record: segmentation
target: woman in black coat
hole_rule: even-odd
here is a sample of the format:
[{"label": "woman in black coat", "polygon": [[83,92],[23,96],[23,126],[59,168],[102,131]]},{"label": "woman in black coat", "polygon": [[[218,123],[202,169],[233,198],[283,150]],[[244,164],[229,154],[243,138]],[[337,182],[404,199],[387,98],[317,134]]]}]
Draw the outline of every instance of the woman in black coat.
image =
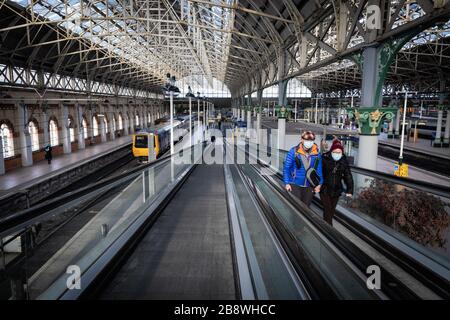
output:
[{"label": "woman in black coat", "polygon": [[321,188],[320,195],[324,210],[324,220],[332,226],[332,221],[339,198],[344,191],[342,183],[343,181],[345,184],[345,193],[347,197],[351,197],[353,193],[353,180],[350,168],[347,161],[346,157],[343,152],[344,150],[340,141],[335,138],[329,152],[324,153],[322,157],[322,171],[324,182]]}]

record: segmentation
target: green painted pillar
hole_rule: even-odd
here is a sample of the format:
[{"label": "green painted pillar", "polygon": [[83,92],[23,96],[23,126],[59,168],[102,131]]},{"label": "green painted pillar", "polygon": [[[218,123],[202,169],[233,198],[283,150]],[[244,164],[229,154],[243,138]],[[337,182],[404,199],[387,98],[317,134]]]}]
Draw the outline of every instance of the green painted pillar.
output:
[{"label": "green painted pillar", "polygon": [[288,80],[281,80],[278,84],[278,105],[281,106],[286,106],[287,104],[287,88]]},{"label": "green painted pillar", "polygon": [[362,71],[361,107],[349,111],[350,116],[354,116],[359,125],[360,138],[357,165],[369,169],[376,170],[377,164],[378,138],[380,130],[379,126],[382,124],[384,119],[391,121],[394,119],[397,109],[392,107],[386,108],[382,108],[382,88],[390,66],[394,60],[396,55],[399,51],[410,39],[416,35],[418,31],[416,30],[402,37],[384,43],[380,45],[376,44],[365,48],[362,53],[354,54],[353,59]]},{"label": "green painted pillar", "polygon": [[263,89],[258,89],[257,92],[257,104],[260,108],[261,107],[263,103],[262,104]]}]

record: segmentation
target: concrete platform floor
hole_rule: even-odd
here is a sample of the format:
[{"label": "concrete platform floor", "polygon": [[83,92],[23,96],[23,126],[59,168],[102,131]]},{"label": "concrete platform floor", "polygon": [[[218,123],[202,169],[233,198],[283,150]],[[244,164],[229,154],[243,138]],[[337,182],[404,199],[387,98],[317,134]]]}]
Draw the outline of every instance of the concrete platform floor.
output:
[{"label": "concrete platform floor", "polygon": [[52,174],[65,171],[69,168],[78,166],[82,162],[122,146],[128,143],[131,143],[131,135],[118,138],[114,140],[92,146],[88,146],[84,149],[75,151],[75,152],[54,157],[50,165],[45,161],[38,162],[29,167],[22,167],[8,172],[4,175],[0,175],[0,194],[4,191],[10,192],[12,188],[20,189],[43,178],[47,178]]},{"label": "concrete platform floor", "polygon": [[[450,147],[445,148],[433,147],[431,145],[431,141],[426,139],[417,139],[416,142],[413,142],[413,138],[410,137],[409,141],[404,140],[404,147],[413,151],[425,152],[432,155],[441,156],[450,159]],[[387,144],[392,145],[399,147],[402,140],[398,139],[388,138],[386,133],[381,133],[379,137],[379,141]]]}]

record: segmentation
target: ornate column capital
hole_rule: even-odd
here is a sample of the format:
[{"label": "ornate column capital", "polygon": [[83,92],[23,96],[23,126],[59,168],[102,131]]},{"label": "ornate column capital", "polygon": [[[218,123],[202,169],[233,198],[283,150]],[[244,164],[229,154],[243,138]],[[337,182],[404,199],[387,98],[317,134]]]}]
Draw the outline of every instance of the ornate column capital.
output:
[{"label": "ornate column capital", "polygon": [[292,110],[291,106],[275,106],[275,113],[279,119],[283,119],[290,118],[290,114]]},{"label": "ornate column capital", "polygon": [[262,106],[255,106],[254,109],[256,112],[257,113],[262,113],[262,108],[263,110]]},{"label": "ornate column capital", "polygon": [[375,108],[359,107],[361,108],[347,109],[347,111],[350,117],[354,117],[358,124],[358,133],[362,135],[380,135],[380,126],[383,119],[389,122],[393,120],[397,112],[397,108],[390,107],[390,108]]}]

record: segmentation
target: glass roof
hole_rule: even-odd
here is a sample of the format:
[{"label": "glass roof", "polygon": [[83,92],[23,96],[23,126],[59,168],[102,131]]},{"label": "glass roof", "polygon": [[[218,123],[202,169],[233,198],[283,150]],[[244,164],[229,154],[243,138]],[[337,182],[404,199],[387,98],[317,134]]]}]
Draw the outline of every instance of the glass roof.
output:
[{"label": "glass roof", "polygon": [[[142,70],[157,76],[163,81],[167,72],[176,75],[180,78],[192,74],[203,74],[211,83],[213,78],[224,80],[228,51],[228,45],[231,35],[228,31],[232,28],[233,18],[233,9],[219,6],[215,7],[204,6],[201,2],[194,5],[189,1],[175,1],[113,0],[92,2],[75,0],[44,0],[31,2],[27,0],[12,0],[44,19],[48,19],[58,26],[68,30],[72,35],[82,37],[127,61]],[[208,2],[231,5],[232,0],[213,0]],[[181,5],[178,10],[174,10],[175,5]]]},{"label": "glass roof", "polygon": [[[134,69],[142,77],[154,80],[163,85],[167,72],[180,79],[195,75],[213,91],[218,81],[235,90],[247,83],[262,69],[270,69],[270,64],[277,64],[277,51],[287,38],[294,36],[297,41],[290,41],[288,47],[295,61],[289,68],[289,73],[295,73],[303,67],[302,58],[310,66],[332,57],[338,50],[338,26],[336,22],[335,2],[324,0],[315,0],[300,10],[298,18],[288,3],[275,1],[221,0],[101,0],[97,1],[81,0],[9,0],[27,9],[32,16],[33,23],[45,21],[49,26],[62,28],[57,31],[67,38],[83,41],[102,50],[106,57],[117,61],[106,67],[116,68],[120,71]],[[417,2],[411,1],[394,0],[389,2],[389,7],[393,30],[423,17],[426,13]],[[424,44],[434,43],[450,35],[450,20],[445,25],[428,29],[412,39],[402,50],[407,51]],[[358,24],[353,34],[348,35],[347,50],[364,43],[368,9],[364,7],[359,16],[354,17],[354,23],[350,18],[345,27],[350,27],[351,23]],[[318,8],[333,8],[332,14],[324,16],[307,31],[309,36],[305,51],[300,50],[301,38],[298,33],[302,30],[301,20],[313,17]],[[346,68],[352,68],[354,63],[345,59],[338,63],[333,62],[302,75],[299,80],[311,79]],[[351,0],[346,3],[355,10],[360,4],[360,0]],[[268,70],[272,77],[267,83],[276,83],[276,71]],[[326,32],[319,37],[327,25]],[[323,45],[318,46],[320,37]]]}]

